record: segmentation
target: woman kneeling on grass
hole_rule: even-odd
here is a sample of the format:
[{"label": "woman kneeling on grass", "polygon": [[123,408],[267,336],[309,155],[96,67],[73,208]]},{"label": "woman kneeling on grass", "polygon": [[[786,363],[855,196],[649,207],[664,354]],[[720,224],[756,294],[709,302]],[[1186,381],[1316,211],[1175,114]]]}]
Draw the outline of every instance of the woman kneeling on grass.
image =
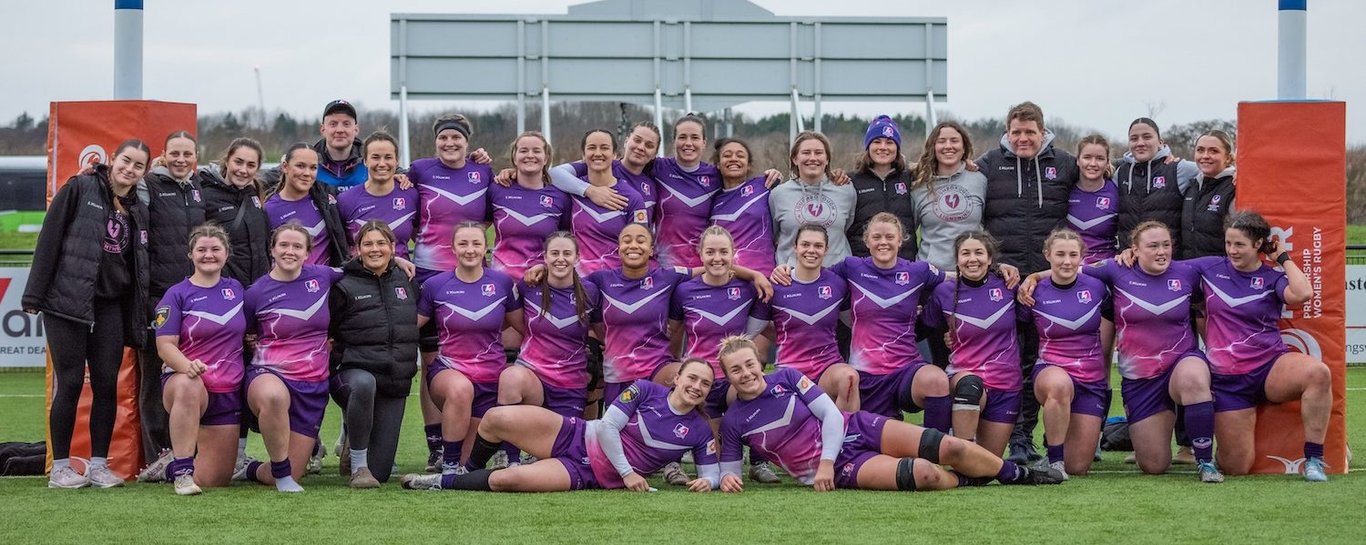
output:
[{"label": "woman kneeling on grass", "polygon": [[233,472],[242,401],[241,386],[243,375],[243,340],[247,321],[242,311],[245,290],[239,281],[221,275],[231,253],[227,233],[220,227],[205,224],[190,233],[190,258],[195,269],[193,275],[169,289],[155,311],[156,346],[163,363],[161,377],[163,402],[169,415],[169,428],[173,457],[165,473],[174,480],[176,495],[196,495],[202,492],[200,486],[220,487],[228,485]]},{"label": "woman kneeling on grass", "polygon": [[[730,407],[722,424],[722,491],[743,492],[743,483],[740,477],[741,445],[747,445],[775,462],[804,484],[813,485],[817,491],[829,491],[837,487],[882,490],[940,490],[984,484],[995,478],[1005,484],[1056,484],[1064,481],[1063,474],[1050,468],[1031,469],[1003,460],[975,444],[939,432],[869,412],[842,413],[814,382],[792,369],[784,368],[765,376],[753,342],[743,337],[732,337],[723,341],[719,357],[727,377],[738,396]],[[952,471],[941,468],[940,463],[955,467]]]},{"label": "woman kneeling on grass", "polygon": [[491,408],[480,423],[469,465],[481,468],[506,440],[539,459],[535,462],[500,470],[475,469],[465,474],[429,475],[412,473],[401,478],[405,489],[446,489],[521,492],[538,492],[625,488],[635,491],[653,491],[644,476],[680,460],[686,452],[692,452],[700,476],[687,484],[692,491],[705,492],[718,487],[718,469],[714,439],[706,419],[699,409],[705,402],[714,377],[709,364],[693,358],[681,363],[672,389],[643,379],[631,384],[613,401],[601,420],[585,421],[581,418],[562,416],[542,407],[522,405]]}]

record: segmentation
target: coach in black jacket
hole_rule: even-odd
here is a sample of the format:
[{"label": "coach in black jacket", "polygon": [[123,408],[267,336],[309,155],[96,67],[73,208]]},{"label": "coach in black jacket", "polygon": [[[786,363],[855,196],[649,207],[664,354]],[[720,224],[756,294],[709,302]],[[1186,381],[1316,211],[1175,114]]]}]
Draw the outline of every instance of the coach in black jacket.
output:
[{"label": "coach in black jacket", "polygon": [[[148,294],[147,211],[132,191],[149,161],[148,147],[140,141],[130,140],[117,147],[110,166],[97,165],[91,174],[73,177],[56,193],[45,216],[21,304],[26,313],[42,312],[54,374],[53,396],[49,416],[53,469],[48,486],[59,488],[77,488],[89,485],[105,488],[124,484],[108,469],[106,460],[115,421],[117,381],[124,346],[142,347],[146,333],[145,311]],[[76,410],[86,377],[87,364],[93,397],[89,421],[91,458],[83,476],[68,464],[76,419]]]},{"label": "coach in black jacket", "polygon": [[418,356],[417,285],[393,261],[395,238],[386,223],[369,220],[357,233],[359,256],[343,265],[344,277],[334,285],[330,294],[331,332],[333,338],[331,391],[334,398],[345,411],[344,419],[350,448],[351,486],[359,488],[375,487],[389,479],[397,447],[400,427]]}]

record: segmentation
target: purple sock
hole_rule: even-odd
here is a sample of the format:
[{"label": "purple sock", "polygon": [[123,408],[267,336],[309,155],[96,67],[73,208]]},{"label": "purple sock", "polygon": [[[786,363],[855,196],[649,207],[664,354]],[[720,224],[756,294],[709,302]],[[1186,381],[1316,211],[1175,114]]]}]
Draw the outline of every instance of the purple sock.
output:
[{"label": "purple sock", "polygon": [[168,478],[173,479],[182,475],[193,475],[194,471],[194,457],[184,457],[186,458],[174,457],[167,467],[166,474]]},{"label": "purple sock", "polygon": [[1047,445],[1047,456],[1050,463],[1061,462],[1064,460],[1064,445],[1061,444],[1057,445]]},{"label": "purple sock", "polygon": [[278,480],[292,475],[292,468],[290,460],[286,459],[281,461],[270,461],[270,469],[272,477]]},{"label": "purple sock", "polygon": [[1213,446],[1214,406],[1212,401],[1184,405],[1184,421],[1187,434],[1191,441],[1193,452],[1197,462],[1209,462],[1213,460]]},{"label": "purple sock", "polygon": [[246,478],[250,481],[257,482],[261,482],[258,477],[258,470],[265,463],[258,461],[253,461],[248,463],[246,470]]},{"label": "purple sock", "polygon": [[1024,477],[1024,472],[1019,466],[1012,462],[1003,460],[1003,464],[996,477],[997,480],[1003,484],[1011,484],[1016,482]]},{"label": "purple sock", "polygon": [[926,397],[924,401],[924,423],[925,427],[935,429],[944,433],[948,433],[951,426],[952,397],[948,395],[936,397]]},{"label": "purple sock", "polygon": [[1322,443],[1306,442],[1304,444],[1304,454],[1306,458],[1318,458],[1322,459],[1324,455],[1324,447]]},{"label": "purple sock", "polygon": [[424,431],[429,452],[436,452],[442,447],[441,424],[437,423],[438,424],[428,424],[424,426]]},{"label": "purple sock", "polygon": [[454,467],[460,463],[463,441],[448,441],[442,440],[442,460],[443,466]]}]

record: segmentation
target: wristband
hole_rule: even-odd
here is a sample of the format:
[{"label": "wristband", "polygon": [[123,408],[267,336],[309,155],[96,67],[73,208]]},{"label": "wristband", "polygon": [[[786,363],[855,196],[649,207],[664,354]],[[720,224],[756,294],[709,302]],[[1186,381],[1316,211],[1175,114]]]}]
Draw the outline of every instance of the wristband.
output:
[{"label": "wristband", "polygon": [[1276,261],[1278,265],[1283,265],[1287,262],[1291,260],[1288,252],[1282,252],[1276,257]]}]

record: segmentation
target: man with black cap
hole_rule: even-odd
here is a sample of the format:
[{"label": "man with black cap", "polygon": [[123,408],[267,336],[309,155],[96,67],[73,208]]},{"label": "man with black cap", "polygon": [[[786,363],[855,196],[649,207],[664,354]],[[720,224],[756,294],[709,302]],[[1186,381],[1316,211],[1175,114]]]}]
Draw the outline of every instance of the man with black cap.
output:
[{"label": "man with black cap", "polygon": [[[364,183],[369,176],[362,157],[362,142],[359,138],[360,130],[356,108],[348,101],[339,99],[329,102],[325,107],[320,128],[321,138],[312,146],[321,158],[316,179],[332,190],[341,190]],[[278,166],[263,173],[268,189],[273,189],[279,182],[281,174]]]}]

